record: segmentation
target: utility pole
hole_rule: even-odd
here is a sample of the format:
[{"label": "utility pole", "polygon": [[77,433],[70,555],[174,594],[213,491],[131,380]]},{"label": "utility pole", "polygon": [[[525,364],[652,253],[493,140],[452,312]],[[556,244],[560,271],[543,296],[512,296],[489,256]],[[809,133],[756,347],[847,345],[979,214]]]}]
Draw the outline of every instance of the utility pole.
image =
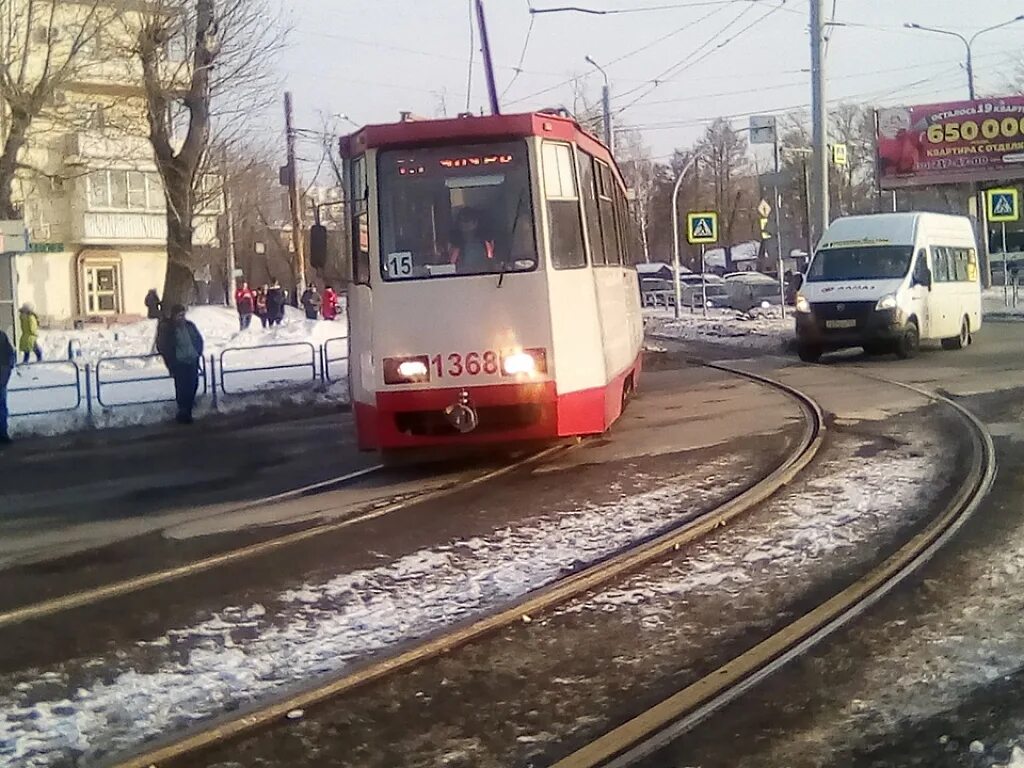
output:
[{"label": "utility pole", "polygon": [[773,190],[774,198],[773,202],[778,256],[778,276],[782,301],[780,305],[782,318],[786,317],[784,261],[785,257],[784,250],[781,213],[782,199],[780,188],[781,160],[781,149],[779,132],[777,122],[774,131],[774,181]]},{"label": "utility pole", "polygon": [[489,40],[486,23],[483,0],[476,0],[476,7],[481,39],[481,50],[483,57],[488,89],[491,111],[492,115],[500,115],[500,109]]},{"label": "utility pole", "polygon": [[222,181],[223,201],[226,213],[227,241],[228,239],[227,258],[228,284],[227,299],[230,308],[236,308],[236,280],[235,276],[236,264],[235,222],[234,217],[233,202],[228,183],[228,170],[227,153],[225,149],[222,154]]},{"label": "utility pole", "polygon": [[824,46],[824,0],[810,0],[811,69],[812,75],[813,158],[812,183],[814,198],[814,209],[813,232],[810,239],[813,243],[822,235],[830,222],[828,135],[828,124]]},{"label": "utility pole", "polygon": [[606,145],[610,152],[614,155],[614,138],[612,122],[609,79],[607,73],[591,56],[587,55],[584,59],[592,65],[600,72],[603,77],[604,81],[602,92],[603,124],[604,139]]},{"label": "utility pole", "polygon": [[292,241],[296,264],[296,274],[298,283],[297,292],[301,295],[306,288],[305,251],[302,227],[302,213],[298,182],[296,158],[296,135],[293,123],[293,110],[292,95],[289,91],[284,96],[286,130],[287,142],[287,163],[285,172],[289,194],[292,229]]}]

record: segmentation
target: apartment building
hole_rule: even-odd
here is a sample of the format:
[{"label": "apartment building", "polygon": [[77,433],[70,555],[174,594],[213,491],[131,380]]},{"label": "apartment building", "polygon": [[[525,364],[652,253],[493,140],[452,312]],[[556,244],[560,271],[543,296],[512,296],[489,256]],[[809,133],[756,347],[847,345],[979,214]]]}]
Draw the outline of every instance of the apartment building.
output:
[{"label": "apartment building", "polygon": [[[46,324],[57,326],[83,321],[127,319],[145,314],[144,297],[150,288],[162,293],[166,259],[166,209],[162,183],[148,142],[141,68],[126,50],[124,37],[131,24],[110,23],[92,36],[72,79],[56,93],[45,115],[32,125],[14,195],[21,200],[30,243],[28,252],[13,258],[15,303],[31,302]],[[81,2],[61,2],[54,25],[39,26],[31,31],[28,57],[44,56],[54,41],[74,34],[74,25],[81,17]],[[204,211],[196,219],[195,245],[214,245],[221,197],[212,183],[203,185]]]}]

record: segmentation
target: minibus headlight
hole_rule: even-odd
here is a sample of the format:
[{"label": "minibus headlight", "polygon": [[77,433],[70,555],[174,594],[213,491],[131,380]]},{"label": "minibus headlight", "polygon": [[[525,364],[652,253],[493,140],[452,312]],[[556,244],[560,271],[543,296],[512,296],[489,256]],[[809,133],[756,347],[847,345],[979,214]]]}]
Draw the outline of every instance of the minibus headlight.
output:
[{"label": "minibus headlight", "polygon": [[811,307],[809,302],[803,295],[797,294],[795,302],[795,309],[798,313],[807,314],[811,313]]},{"label": "minibus headlight", "polygon": [[880,298],[875,307],[875,311],[884,311],[897,309],[898,303],[895,295],[888,295]]},{"label": "minibus headlight", "polygon": [[429,369],[429,359],[425,356],[414,356],[416,357],[385,358],[383,362],[385,384],[401,384],[426,382],[430,380]]},{"label": "minibus headlight", "polygon": [[544,349],[529,349],[508,354],[502,357],[502,371],[506,376],[529,375],[546,372],[546,355]]}]

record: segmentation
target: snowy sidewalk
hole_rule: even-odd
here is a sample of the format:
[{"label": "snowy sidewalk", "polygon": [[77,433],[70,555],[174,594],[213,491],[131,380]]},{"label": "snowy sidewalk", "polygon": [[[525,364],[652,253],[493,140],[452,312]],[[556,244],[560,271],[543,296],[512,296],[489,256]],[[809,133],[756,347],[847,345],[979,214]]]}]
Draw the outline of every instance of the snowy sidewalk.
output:
[{"label": "snowy sidewalk", "polygon": [[[173,415],[173,385],[161,360],[154,355],[155,319],[121,326],[65,331],[41,331],[40,338],[45,362],[18,367],[10,383],[11,432],[15,437],[61,434],[89,429],[145,425],[169,420]],[[196,414],[201,418],[212,412],[223,413],[319,403],[347,404],[347,323],[344,316],[336,321],[309,321],[301,311],[288,307],[282,325],[262,329],[258,320],[242,332],[234,309],[206,306],[191,309],[188,316],[204,336],[204,375]]]}]

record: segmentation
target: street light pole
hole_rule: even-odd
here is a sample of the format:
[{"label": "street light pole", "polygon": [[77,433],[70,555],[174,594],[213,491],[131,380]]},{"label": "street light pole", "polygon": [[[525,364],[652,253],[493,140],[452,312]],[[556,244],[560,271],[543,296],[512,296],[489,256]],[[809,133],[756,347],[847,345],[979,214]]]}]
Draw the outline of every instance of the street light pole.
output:
[{"label": "street light pole", "polygon": [[674,186],[672,197],[673,252],[674,285],[675,303],[675,318],[679,319],[681,315],[681,306],[682,294],[680,274],[681,265],[680,260],[679,225],[678,197],[683,180],[696,163],[698,157],[695,153],[687,162],[679,173]]},{"label": "street light pole", "polygon": [[610,100],[610,88],[608,75],[604,68],[599,65],[591,56],[587,55],[584,59],[597,69],[603,77],[604,81],[602,92],[603,118],[603,127],[605,143],[610,152],[614,155],[614,138],[612,126],[612,120]]}]

